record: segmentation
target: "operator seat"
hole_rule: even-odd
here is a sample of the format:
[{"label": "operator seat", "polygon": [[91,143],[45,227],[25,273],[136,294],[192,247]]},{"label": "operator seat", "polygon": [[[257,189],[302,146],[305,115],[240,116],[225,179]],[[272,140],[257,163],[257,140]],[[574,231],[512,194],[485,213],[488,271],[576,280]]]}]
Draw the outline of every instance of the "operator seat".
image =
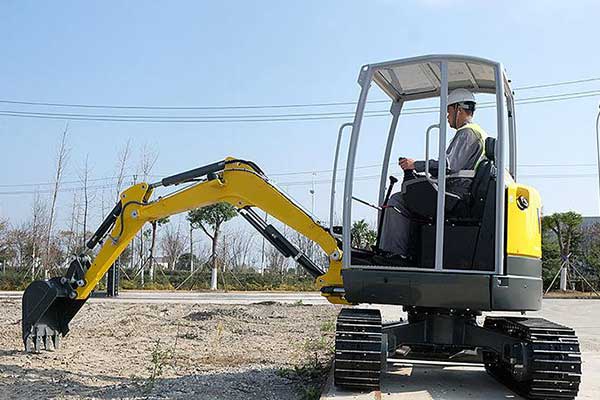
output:
[{"label": "operator seat", "polygon": [[[446,192],[444,263],[449,268],[463,269],[490,270],[493,266],[495,227],[495,195],[496,181],[495,150],[496,138],[488,137],[484,144],[485,157],[477,167],[468,193],[462,196],[452,193]],[[402,191],[406,205],[417,216],[411,219],[409,253],[419,267],[433,268],[435,248],[435,219],[437,204],[437,189],[426,178],[405,174]],[[359,265],[395,265],[407,262],[401,259],[387,256],[379,257],[377,251],[352,248],[352,263]]]},{"label": "operator seat", "polygon": [[[481,161],[478,167],[470,189],[471,200],[469,216],[476,219],[481,219],[483,215],[485,206],[490,190],[492,191],[492,197],[495,190],[495,181],[494,177],[496,176],[495,159],[495,153],[496,139],[492,137],[488,137],[485,141],[484,148],[485,159]],[[493,184],[491,188],[489,184]]]},{"label": "operator seat", "polygon": [[[444,269],[481,270],[492,270],[494,265],[495,211],[496,168],[494,155],[496,139],[489,137],[484,144],[485,157],[478,165],[471,183],[469,192],[461,196],[446,192],[446,202],[450,199],[453,203],[447,203],[444,225]],[[423,177],[406,183],[403,192],[409,209],[419,215],[411,221],[411,253],[415,255],[419,266],[425,268],[433,268],[435,263],[435,222],[437,199],[437,189]]]},{"label": "operator seat", "polygon": [[[461,195],[447,191],[445,195],[445,204],[446,218],[457,219],[473,219],[478,220],[482,218],[489,187],[495,175],[495,149],[496,139],[492,137],[487,137],[484,144],[484,153],[485,157],[478,165],[468,193]],[[414,213],[426,219],[434,220],[437,210],[437,197],[438,187],[430,183],[426,177],[420,177],[403,182],[402,191],[407,207]],[[454,179],[451,175],[448,179]],[[463,177],[459,179],[470,179]]]}]

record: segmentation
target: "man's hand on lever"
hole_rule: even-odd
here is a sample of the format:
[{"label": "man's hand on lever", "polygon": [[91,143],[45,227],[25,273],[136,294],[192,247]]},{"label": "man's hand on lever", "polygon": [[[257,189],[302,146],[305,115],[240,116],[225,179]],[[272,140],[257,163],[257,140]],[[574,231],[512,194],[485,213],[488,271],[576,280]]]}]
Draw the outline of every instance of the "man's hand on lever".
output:
[{"label": "man's hand on lever", "polygon": [[414,170],[415,168],[414,164],[415,160],[410,158],[399,157],[399,164],[402,169],[406,171],[409,170]]}]

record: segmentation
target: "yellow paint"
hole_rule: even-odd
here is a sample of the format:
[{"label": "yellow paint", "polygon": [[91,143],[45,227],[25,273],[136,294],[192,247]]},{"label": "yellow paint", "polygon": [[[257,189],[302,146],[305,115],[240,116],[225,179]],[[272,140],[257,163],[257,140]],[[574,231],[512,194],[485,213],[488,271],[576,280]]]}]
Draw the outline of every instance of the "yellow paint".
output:
[{"label": "yellow paint", "polygon": [[[506,199],[507,207],[506,211],[507,219],[507,238],[506,251],[507,255],[527,256],[541,258],[541,198],[538,192],[534,188],[512,182],[507,183]],[[527,200],[528,206],[526,209],[522,210],[518,207],[517,200],[520,196]]]},{"label": "yellow paint", "polygon": [[[331,260],[330,269],[316,281],[319,287],[330,286],[343,287],[341,272],[341,261],[342,252],[338,247],[335,238],[292,201],[260,175],[249,165],[239,161],[226,164],[224,171],[218,175],[217,179],[198,183],[180,191],[153,201],[149,201],[152,192],[147,183],[140,183],[129,188],[122,193],[121,200],[123,211],[85,275],[86,285],[77,289],[78,299],[85,299],[144,224],[161,218],[221,202],[226,202],[239,209],[248,206],[260,208],[280,221],[318,244],[327,255],[339,254],[339,260]],[[338,295],[326,295],[329,301],[340,304],[345,301]]]}]

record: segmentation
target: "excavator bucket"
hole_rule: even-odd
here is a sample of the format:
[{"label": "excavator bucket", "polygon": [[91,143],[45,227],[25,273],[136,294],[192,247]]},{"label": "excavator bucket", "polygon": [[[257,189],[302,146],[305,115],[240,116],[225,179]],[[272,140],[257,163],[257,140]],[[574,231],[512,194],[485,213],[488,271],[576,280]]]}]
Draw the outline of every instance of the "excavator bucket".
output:
[{"label": "excavator bucket", "polygon": [[86,300],[71,299],[77,294],[67,285],[65,277],[41,281],[33,281],[26,289],[23,295],[22,306],[22,335],[26,352],[40,352],[43,343],[44,349],[49,350],[59,348],[60,335],[65,336],[69,331],[69,323],[83,305]]}]

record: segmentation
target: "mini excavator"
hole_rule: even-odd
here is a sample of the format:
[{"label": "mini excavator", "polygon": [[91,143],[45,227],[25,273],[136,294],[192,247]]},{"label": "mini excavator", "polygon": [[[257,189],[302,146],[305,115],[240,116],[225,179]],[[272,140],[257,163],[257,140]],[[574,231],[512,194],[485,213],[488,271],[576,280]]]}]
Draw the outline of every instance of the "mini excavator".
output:
[{"label": "mini excavator", "polygon": [[[574,399],[578,392],[581,374],[580,345],[573,329],[539,318],[529,318],[524,313],[542,309],[541,249],[541,198],[534,188],[517,183],[516,126],[513,94],[502,64],[482,58],[457,55],[431,55],[365,65],[361,68],[358,81],[361,89],[353,121],[340,126],[334,160],[329,227],[323,226],[272,183],[254,162],[232,158],[174,175],[155,183],[139,183],[127,189],[87,244],[90,251],[101,244],[95,257],[84,255],[74,258],[65,275],[31,283],[23,294],[22,338],[27,352],[59,347],[59,339],[69,333],[69,323],[80,310],[102,277],[146,222],[220,202],[227,202],[279,251],[304,267],[315,279],[320,291],[331,303],[353,306],[341,309],[336,323],[334,379],[337,386],[358,389],[377,389],[388,357],[418,360],[461,360],[469,356],[482,364],[493,377],[530,399]],[[438,132],[438,154],[445,154],[447,97],[450,89],[463,88],[495,97],[496,136],[485,141],[485,158],[477,167],[471,182],[470,193],[460,198],[446,191],[446,181],[454,177],[446,173],[444,156],[440,158],[438,173],[413,174],[401,184],[407,207],[418,217],[411,221],[411,257],[400,259],[380,251],[376,246],[368,250],[351,248],[351,229],[354,173],[360,133],[369,91],[374,82],[390,99],[390,125],[384,149],[377,203],[385,205],[397,179],[388,175],[392,146],[403,106],[410,101],[439,97],[439,120],[425,130],[426,161],[429,157],[429,134],[435,128]],[[259,208],[318,244],[330,259],[328,269],[322,269],[254,211]],[[340,145],[345,128],[351,128],[342,202],[343,226],[333,226],[336,177]],[[379,310],[354,307],[365,303],[401,306],[408,316],[407,320],[383,323]],[[169,195],[152,199],[152,192],[159,186],[186,185]],[[489,311],[520,312],[517,316],[487,316],[482,324],[476,318]],[[453,203],[464,202],[460,216],[453,212]],[[378,206],[380,215],[391,210]]]}]

